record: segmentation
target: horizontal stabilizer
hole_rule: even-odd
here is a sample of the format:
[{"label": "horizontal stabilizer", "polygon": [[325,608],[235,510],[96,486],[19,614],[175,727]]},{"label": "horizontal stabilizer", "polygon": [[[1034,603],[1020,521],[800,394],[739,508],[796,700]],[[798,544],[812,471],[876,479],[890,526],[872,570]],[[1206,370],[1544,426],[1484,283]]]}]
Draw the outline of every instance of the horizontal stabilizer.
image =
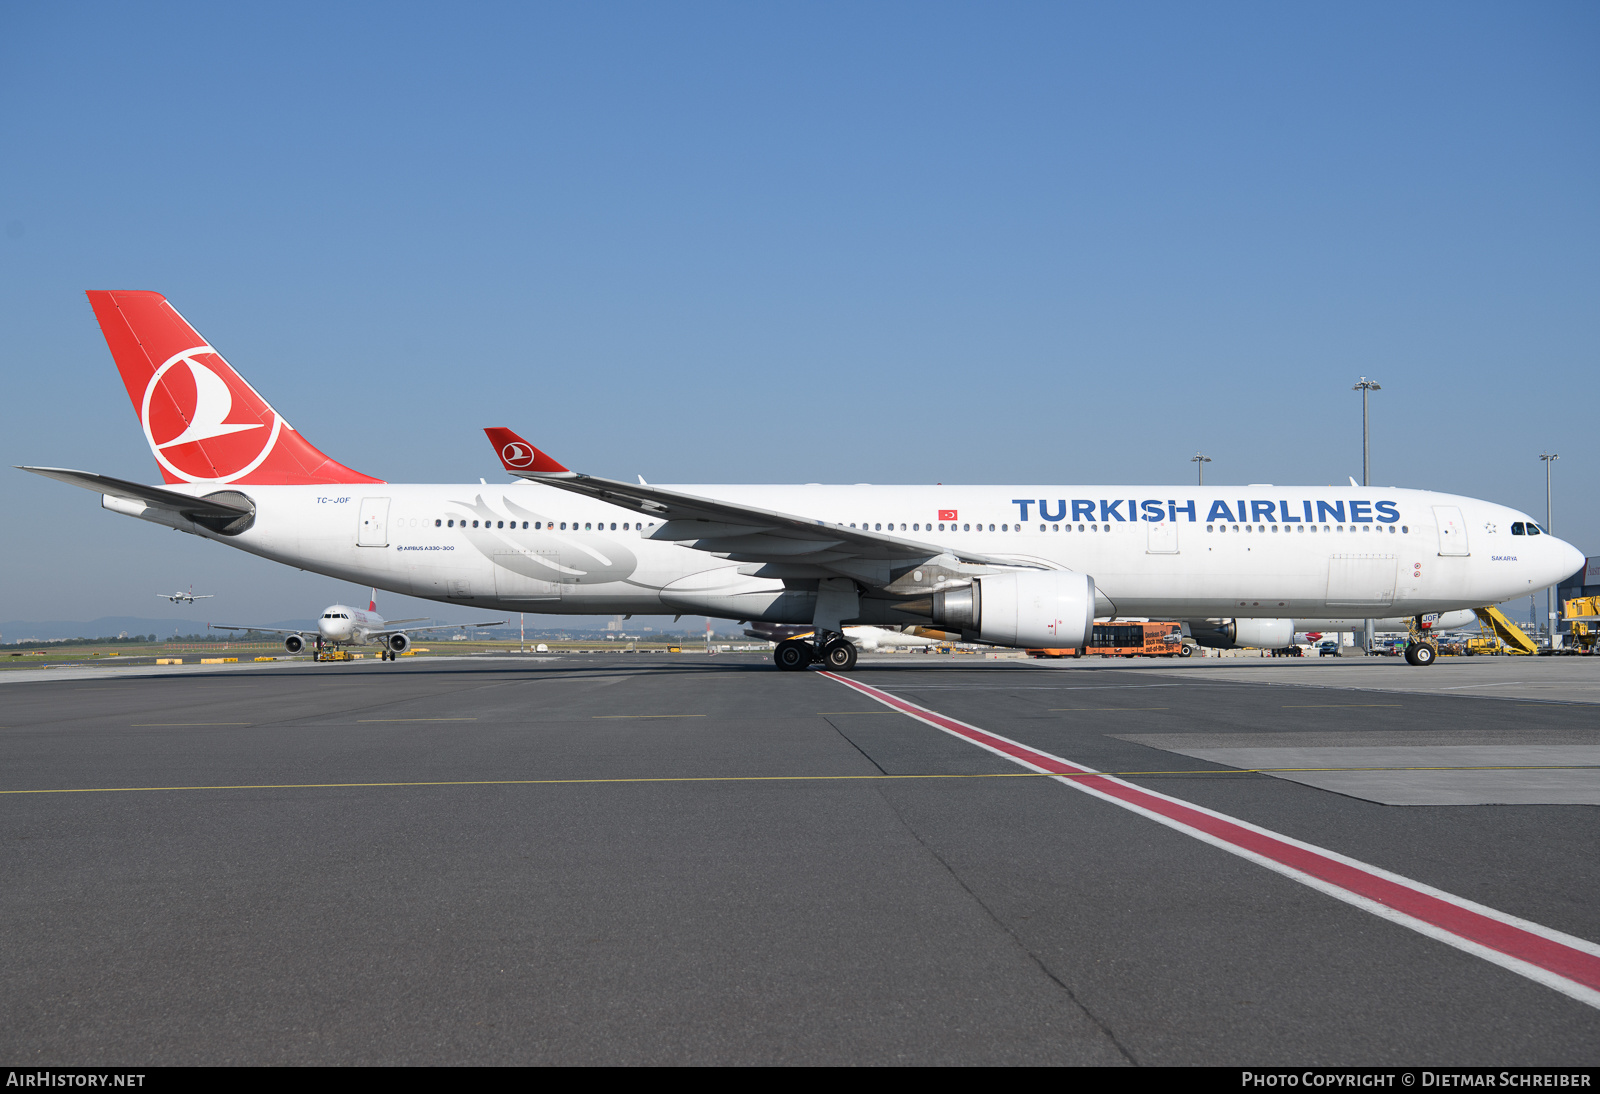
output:
[{"label": "horizontal stabilizer", "polygon": [[102,494],[142,502],[146,505],[179,513],[187,517],[238,518],[253,515],[253,509],[250,505],[217,498],[196,497],[160,487],[130,482],[94,473],[59,468],[19,466],[18,469],[60,481]]}]

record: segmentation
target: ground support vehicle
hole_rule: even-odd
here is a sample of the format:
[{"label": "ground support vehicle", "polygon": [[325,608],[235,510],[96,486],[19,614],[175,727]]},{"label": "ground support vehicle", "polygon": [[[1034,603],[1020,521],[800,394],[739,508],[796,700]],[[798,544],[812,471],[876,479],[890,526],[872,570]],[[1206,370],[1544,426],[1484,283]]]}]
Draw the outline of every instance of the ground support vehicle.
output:
[{"label": "ground support vehicle", "polygon": [[1594,654],[1600,644],[1600,596],[1567,599],[1563,606],[1563,616],[1568,620],[1571,629],[1567,648],[1570,653]]},{"label": "ground support vehicle", "polygon": [[1508,652],[1515,654],[1532,655],[1538,653],[1538,646],[1524,631],[1513,623],[1492,604],[1475,610],[1483,629],[1505,643]]},{"label": "ground support vehicle", "polygon": [[1194,647],[1183,642],[1181,625],[1175,622],[1117,622],[1095,624],[1088,645],[1081,650],[1070,648],[1043,648],[1026,650],[1029,657],[1068,657],[1084,655],[1121,656],[1183,657],[1192,656]]}]

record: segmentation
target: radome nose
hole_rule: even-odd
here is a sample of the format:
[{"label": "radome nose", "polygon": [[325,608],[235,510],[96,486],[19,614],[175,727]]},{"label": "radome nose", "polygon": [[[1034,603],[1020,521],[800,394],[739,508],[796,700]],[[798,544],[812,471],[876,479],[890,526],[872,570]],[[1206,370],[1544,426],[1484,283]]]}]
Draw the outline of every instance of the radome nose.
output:
[{"label": "radome nose", "polygon": [[1580,550],[1573,545],[1564,541],[1560,541],[1560,550],[1558,554],[1560,572],[1555,581],[1559,582],[1583,569],[1587,563],[1587,559]]}]

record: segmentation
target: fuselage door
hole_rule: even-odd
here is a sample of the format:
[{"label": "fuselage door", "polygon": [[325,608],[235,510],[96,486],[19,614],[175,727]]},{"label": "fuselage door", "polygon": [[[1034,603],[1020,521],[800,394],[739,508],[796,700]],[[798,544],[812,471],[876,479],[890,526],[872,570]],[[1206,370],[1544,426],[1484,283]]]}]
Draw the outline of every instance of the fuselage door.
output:
[{"label": "fuselage door", "polygon": [[1455,506],[1433,506],[1438,531],[1439,543],[1438,554],[1442,556],[1468,556],[1470,553],[1465,523],[1460,508]]},{"label": "fuselage door", "polygon": [[391,499],[386,497],[362,499],[360,510],[360,522],[358,530],[358,545],[369,547],[384,547],[388,546],[387,519]]},{"label": "fuselage door", "polygon": [[1330,607],[1385,607],[1393,602],[1396,588],[1398,563],[1397,556],[1390,554],[1335,554],[1330,558],[1326,602]]},{"label": "fuselage door", "polygon": [[494,553],[495,598],[502,601],[547,600],[559,600],[562,594],[561,571],[556,551],[500,550]]},{"label": "fuselage door", "polygon": [[1179,554],[1178,535],[1178,524],[1172,521],[1161,521],[1148,524],[1148,539],[1147,554]]}]

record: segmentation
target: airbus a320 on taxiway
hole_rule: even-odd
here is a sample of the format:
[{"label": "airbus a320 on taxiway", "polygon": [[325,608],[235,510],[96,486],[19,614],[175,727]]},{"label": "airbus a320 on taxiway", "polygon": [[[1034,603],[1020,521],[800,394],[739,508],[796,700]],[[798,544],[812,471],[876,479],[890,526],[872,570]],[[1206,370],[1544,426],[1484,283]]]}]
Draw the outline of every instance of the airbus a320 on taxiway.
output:
[{"label": "airbus a320 on taxiway", "polygon": [[[103,507],[314,572],[417,597],[497,611],[598,615],[671,613],[810,626],[812,639],[779,645],[779,666],[798,670],[817,660],[843,670],[856,660],[844,626],[935,626],[975,641],[1008,647],[1082,647],[1097,616],[1181,620],[1202,645],[1279,647],[1291,643],[1296,618],[1409,617],[1495,603],[1555,584],[1584,565],[1583,555],[1514,508],[1465,497],[1410,489],[1349,487],[646,485],[573,472],[507,428],[486,430],[513,484],[399,485],[358,472],[324,454],[289,425],[157,292],[96,290],[88,295],[165,484],[157,486],[62,467],[25,469],[100,493]],[[1429,664],[1438,652],[1420,626],[1407,658]]]},{"label": "airbus a320 on taxiway", "polygon": [[373,595],[366,610],[342,604],[329,605],[321,614],[314,630],[274,628],[244,625],[209,625],[211,629],[255,632],[285,635],[284,646],[288,653],[299,654],[312,645],[319,654],[326,650],[357,646],[379,646],[382,660],[395,660],[412,646],[410,634],[439,630],[494,626],[508,622],[504,619],[467,624],[442,624],[412,627],[408,624],[424,623],[426,619],[416,618],[387,621],[376,610],[376,588]]}]

